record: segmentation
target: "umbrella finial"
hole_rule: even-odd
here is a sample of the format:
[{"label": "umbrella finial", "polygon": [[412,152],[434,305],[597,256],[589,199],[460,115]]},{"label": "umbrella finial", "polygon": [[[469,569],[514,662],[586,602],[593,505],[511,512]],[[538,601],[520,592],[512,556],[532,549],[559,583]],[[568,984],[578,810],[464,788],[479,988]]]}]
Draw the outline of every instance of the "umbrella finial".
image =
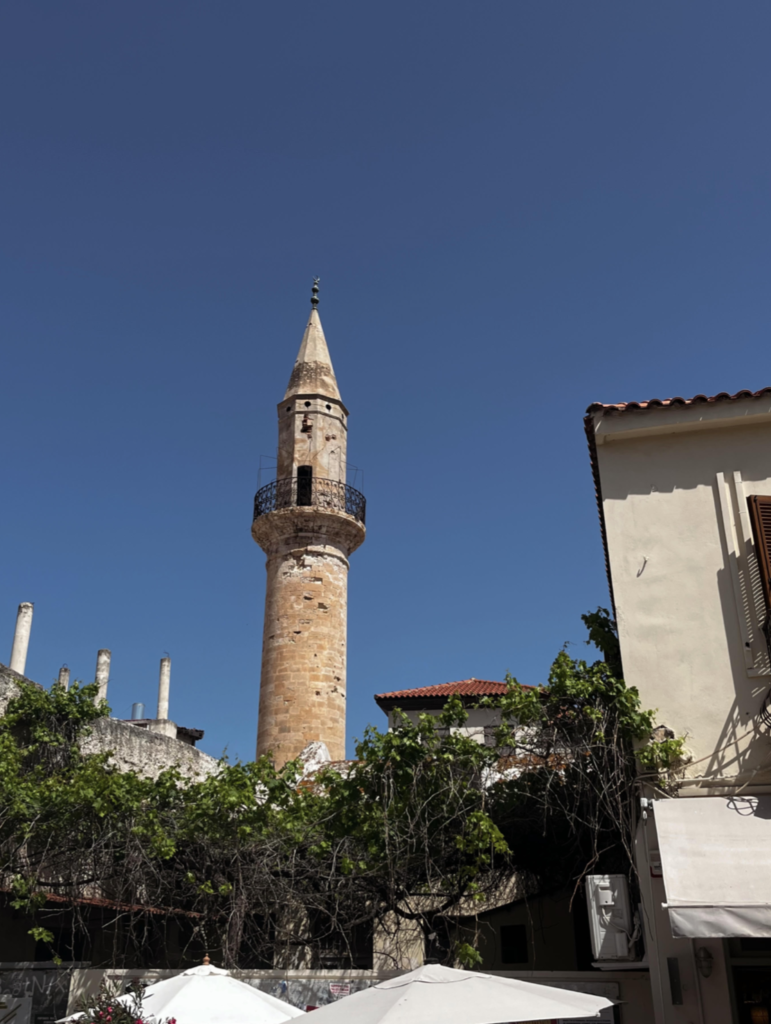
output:
[{"label": "umbrella finial", "polygon": [[207,952],[204,956],[202,963],[206,966],[210,965],[210,959],[208,954]]}]

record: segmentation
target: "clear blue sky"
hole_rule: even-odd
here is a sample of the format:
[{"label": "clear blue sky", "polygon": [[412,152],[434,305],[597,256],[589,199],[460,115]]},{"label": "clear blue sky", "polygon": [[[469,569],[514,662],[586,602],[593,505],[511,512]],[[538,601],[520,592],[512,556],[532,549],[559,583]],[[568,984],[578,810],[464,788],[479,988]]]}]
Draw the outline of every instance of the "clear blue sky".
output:
[{"label": "clear blue sky", "polygon": [[581,414],[589,403],[714,392],[769,385],[771,210],[771,8],[766,2],[517,0],[367,3],[5,0],[0,9],[0,226],[3,426],[0,519],[0,660],[8,661],[18,601],[36,602],[28,674],[47,684],[66,661],[77,678],[92,679],[97,648],[112,648],[111,704],[121,718],[140,700],[154,710],[159,658],[172,654],[171,717],[205,730],[204,750],[249,758],[254,751],[265,573],[263,556],[249,535],[260,456],[276,452],[276,413],[302,335],[313,274],[323,280],[320,310],[350,422],[350,460],[363,469],[370,535],[351,561],[349,626],[349,737],[385,719],[371,698],[375,692],[474,676],[539,683],[563,641],[586,653],[579,613],[609,601]]}]

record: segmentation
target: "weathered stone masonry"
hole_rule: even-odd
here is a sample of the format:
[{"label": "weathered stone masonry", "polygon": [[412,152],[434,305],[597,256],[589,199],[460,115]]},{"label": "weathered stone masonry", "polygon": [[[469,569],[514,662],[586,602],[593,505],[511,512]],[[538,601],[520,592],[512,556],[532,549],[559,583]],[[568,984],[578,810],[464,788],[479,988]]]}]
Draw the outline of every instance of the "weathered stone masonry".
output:
[{"label": "weathered stone masonry", "polygon": [[271,753],[278,766],[295,757],[313,740],[325,743],[333,760],[345,758],[347,593],[348,557],[365,539],[363,508],[350,508],[345,485],[348,411],[342,403],[317,310],[313,307],[285,396],[278,408],[279,434],[278,469],[275,497],[262,507],[259,492],[251,534],[267,555],[267,581],[260,688],[257,755]]},{"label": "weathered stone masonry", "polygon": [[347,592],[348,556],[364,539],[364,527],[350,516],[316,509],[296,507],[279,510],[255,521],[253,534],[268,556],[257,754],[272,751],[278,765],[298,755],[308,743],[319,739],[326,744],[333,760],[345,758]]}]

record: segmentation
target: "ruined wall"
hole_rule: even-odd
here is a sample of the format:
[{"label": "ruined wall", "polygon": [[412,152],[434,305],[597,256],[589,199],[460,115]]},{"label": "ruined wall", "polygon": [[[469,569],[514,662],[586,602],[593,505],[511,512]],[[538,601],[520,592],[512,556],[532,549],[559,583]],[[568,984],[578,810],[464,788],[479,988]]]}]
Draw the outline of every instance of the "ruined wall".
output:
[{"label": "ruined wall", "polygon": [[333,761],[345,758],[346,665],[348,555],[364,540],[364,526],[346,513],[295,507],[274,511],[255,520],[252,533],[268,555],[257,749],[258,757],[272,750],[277,766],[297,756],[310,741],[325,742]]},{"label": "ruined wall", "polygon": [[177,767],[189,779],[202,778],[212,774],[217,770],[218,762],[211,756],[171,736],[139,728],[121,720],[102,718],[94,723],[92,734],[82,742],[81,747],[85,754],[101,753],[106,750],[113,751],[111,760],[121,771],[134,771],[143,776],[154,778],[162,771],[170,767]]},{"label": "ruined wall", "polygon": [[[165,768],[176,766],[188,778],[203,777],[216,771],[218,762],[213,758],[189,744],[175,739],[176,727],[173,722],[168,725],[170,736],[139,728],[121,720],[103,718],[96,721],[92,728],[92,734],[82,742],[81,748],[85,754],[101,753],[106,750],[114,751],[112,761],[120,770],[137,772],[148,777],[155,777]],[[38,684],[0,664],[0,715],[4,714],[8,703],[17,695],[19,682],[24,682],[42,689]]]},{"label": "ruined wall", "polygon": [[19,682],[24,682],[42,689],[39,684],[35,683],[4,665],[0,663],[0,716],[4,714],[8,704],[18,693],[18,686]]}]

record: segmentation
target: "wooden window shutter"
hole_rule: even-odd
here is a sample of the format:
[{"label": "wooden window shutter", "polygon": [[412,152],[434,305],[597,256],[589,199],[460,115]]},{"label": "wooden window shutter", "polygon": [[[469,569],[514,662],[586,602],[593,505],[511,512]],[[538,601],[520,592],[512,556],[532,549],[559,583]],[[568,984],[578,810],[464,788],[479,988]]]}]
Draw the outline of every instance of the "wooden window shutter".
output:
[{"label": "wooden window shutter", "polygon": [[763,495],[750,495],[748,500],[758,564],[767,610],[771,613],[771,496]]}]

